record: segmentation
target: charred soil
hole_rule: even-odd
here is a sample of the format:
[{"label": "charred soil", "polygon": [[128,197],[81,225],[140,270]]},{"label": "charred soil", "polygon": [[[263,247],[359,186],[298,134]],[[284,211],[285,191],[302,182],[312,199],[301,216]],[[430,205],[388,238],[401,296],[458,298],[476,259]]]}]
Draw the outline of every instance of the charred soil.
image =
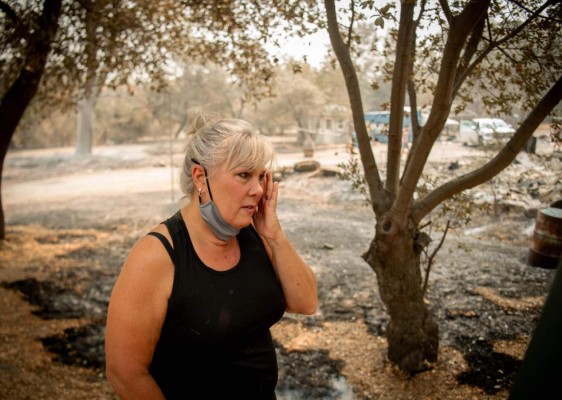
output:
[{"label": "charred soil", "polygon": [[[375,218],[361,195],[353,190],[350,183],[320,171],[300,173],[285,168],[280,191],[279,215],[286,232],[318,276],[320,303],[319,312],[309,317],[286,314],[272,330],[278,351],[279,369],[278,399],[506,399],[554,276],[554,270],[530,267],[526,261],[535,214],[508,205],[492,213],[475,213],[471,223],[450,230],[432,266],[426,302],[440,324],[440,349],[438,361],[427,371],[411,377],[394,368],[386,358],[385,330],[388,318],[378,295],[376,276],[361,257],[373,237]],[[125,149],[81,159],[50,152],[27,152],[8,156],[4,182],[10,199],[5,207],[7,218],[7,240],[0,244],[0,399],[116,399],[104,377],[103,335],[108,298],[123,261],[135,241],[181,206],[180,196],[165,187],[149,187],[150,175],[161,170],[160,180],[170,176],[168,160],[156,144],[137,150],[137,156],[124,159]],[[71,180],[85,186],[81,192],[63,192]],[[122,180],[111,186],[98,183],[98,178],[119,176]],[[434,174],[442,174],[449,164],[433,165]],[[436,229],[430,236],[436,244],[442,233]]]}]

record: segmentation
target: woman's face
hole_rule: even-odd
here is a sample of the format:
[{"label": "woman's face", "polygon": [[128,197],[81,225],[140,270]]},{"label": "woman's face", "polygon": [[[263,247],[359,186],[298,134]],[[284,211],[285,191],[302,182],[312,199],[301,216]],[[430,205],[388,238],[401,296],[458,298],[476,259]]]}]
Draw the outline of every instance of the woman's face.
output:
[{"label": "woman's face", "polygon": [[242,167],[238,167],[228,170],[221,168],[209,178],[209,183],[214,202],[218,208],[224,220],[234,227],[239,229],[248,226],[252,221],[252,217],[256,211],[265,189],[266,172],[265,168],[258,169],[251,171]]}]

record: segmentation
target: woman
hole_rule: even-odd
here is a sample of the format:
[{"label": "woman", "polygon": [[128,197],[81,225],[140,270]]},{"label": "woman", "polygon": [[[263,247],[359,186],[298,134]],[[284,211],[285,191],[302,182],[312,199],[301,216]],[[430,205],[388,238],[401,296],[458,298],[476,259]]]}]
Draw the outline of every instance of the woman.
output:
[{"label": "woman", "polygon": [[109,382],[122,399],[216,399],[221,398],[274,399],[277,380],[277,362],[269,328],[279,320],[285,311],[313,315],[317,306],[316,280],[312,271],[297,253],[284,233],[277,217],[278,183],[273,181],[270,168],[274,154],[271,143],[243,120],[215,120],[202,114],[197,117],[187,146],[181,179],[181,189],[191,201],[173,216],[156,227],[134,245],[115,284],[109,304],[106,331],[106,371]]}]

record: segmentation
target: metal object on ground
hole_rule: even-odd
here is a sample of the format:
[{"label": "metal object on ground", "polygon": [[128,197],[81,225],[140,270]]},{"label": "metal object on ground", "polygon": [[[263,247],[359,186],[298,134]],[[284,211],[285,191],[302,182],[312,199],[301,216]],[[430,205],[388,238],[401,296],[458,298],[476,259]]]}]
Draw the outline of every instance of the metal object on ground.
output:
[{"label": "metal object on ground", "polygon": [[532,241],[528,256],[528,261],[531,266],[553,269],[556,268],[562,256],[562,208],[548,207],[538,211]]}]

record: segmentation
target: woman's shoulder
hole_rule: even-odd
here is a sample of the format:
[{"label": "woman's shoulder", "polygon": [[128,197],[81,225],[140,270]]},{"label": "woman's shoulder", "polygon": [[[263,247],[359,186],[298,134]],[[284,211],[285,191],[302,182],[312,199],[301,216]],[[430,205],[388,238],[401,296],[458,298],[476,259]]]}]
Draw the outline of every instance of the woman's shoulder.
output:
[{"label": "woman's shoulder", "polygon": [[[124,262],[113,291],[119,294],[118,298],[129,301],[133,301],[139,304],[143,304],[161,298],[169,298],[173,282],[174,270],[173,264],[164,247],[156,238],[150,235],[145,235],[136,242],[127,256]],[[163,232],[160,227],[155,227],[155,231],[159,231]]]},{"label": "woman's shoulder", "polygon": [[133,268],[136,273],[142,273],[149,276],[153,275],[157,276],[162,270],[166,270],[173,266],[170,254],[162,240],[167,241],[171,249],[173,249],[173,241],[167,228],[162,223],[153,228],[145,235],[139,238],[132,248],[127,257],[124,264],[123,269],[129,268]]}]

